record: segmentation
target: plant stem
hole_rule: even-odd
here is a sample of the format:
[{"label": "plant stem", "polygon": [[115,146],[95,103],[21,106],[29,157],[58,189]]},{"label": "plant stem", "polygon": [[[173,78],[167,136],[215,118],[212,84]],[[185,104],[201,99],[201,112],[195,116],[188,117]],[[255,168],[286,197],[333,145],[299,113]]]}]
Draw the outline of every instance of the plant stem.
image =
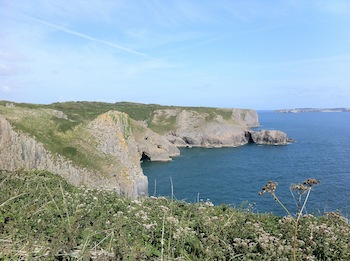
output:
[{"label": "plant stem", "polygon": [[308,190],[307,194],[304,201],[303,205],[298,214],[297,221],[299,220],[305,207],[308,200],[309,195],[310,195],[311,190],[311,186]]},{"label": "plant stem", "polygon": [[165,260],[164,259],[164,235],[165,219],[165,214],[164,212],[162,226],[162,230],[161,245],[161,261]]},{"label": "plant stem", "polygon": [[63,200],[65,210],[68,223],[69,230],[71,231],[71,226],[69,213],[67,204],[64,194],[61,182],[60,183],[60,188]]},{"label": "plant stem", "polygon": [[170,176],[171,190],[171,197],[172,201],[174,198],[174,193],[173,184],[172,177]]},{"label": "plant stem", "polygon": [[297,237],[298,225],[298,221],[297,219],[295,226],[293,241],[293,260],[296,261],[296,249]]},{"label": "plant stem", "polygon": [[274,198],[282,207],[294,221],[295,223],[296,221],[295,219],[289,211],[284,205],[273,192],[272,194]]},{"label": "plant stem", "polygon": [[26,194],[27,193],[22,193],[20,194],[10,198],[1,204],[0,203],[0,207],[2,207],[8,203],[10,201],[22,196]]}]

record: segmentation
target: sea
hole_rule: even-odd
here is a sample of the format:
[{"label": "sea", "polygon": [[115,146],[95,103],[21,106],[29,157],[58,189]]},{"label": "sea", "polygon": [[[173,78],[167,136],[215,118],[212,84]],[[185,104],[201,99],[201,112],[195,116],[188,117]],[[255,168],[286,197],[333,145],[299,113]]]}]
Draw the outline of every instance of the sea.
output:
[{"label": "sea", "polygon": [[[233,148],[181,148],[181,155],[168,162],[154,162],[146,161],[141,164],[144,173],[148,178],[150,196],[163,196],[190,203],[201,202],[210,202],[216,205],[225,204],[235,208],[239,208],[257,213],[273,213],[277,215],[287,215],[269,193],[258,195],[262,188],[270,181],[277,182],[278,186],[275,192],[280,201],[293,213],[297,212],[298,193],[292,196],[290,185],[301,183],[308,178],[314,178],[321,182],[313,187],[306,204],[306,212],[310,214],[321,215],[327,212],[336,211],[349,218],[350,213],[350,113],[346,112],[279,113],[272,111],[258,111],[260,126],[252,130],[266,129],[283,131],[297,142],[286,145],[278,146],[249,144]],[[306,194],[302,194],[301,203],[305,198]]]}]

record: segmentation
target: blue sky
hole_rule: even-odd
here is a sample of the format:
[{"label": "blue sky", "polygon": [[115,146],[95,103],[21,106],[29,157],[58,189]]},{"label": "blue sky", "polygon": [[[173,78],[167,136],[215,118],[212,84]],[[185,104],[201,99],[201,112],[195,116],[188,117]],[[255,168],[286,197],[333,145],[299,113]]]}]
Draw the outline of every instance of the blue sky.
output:
[{"label": "blue sky", "polygon": [[176,0],[65,0],[0,0],[0,100],[9,100],[19,102],[44,103],[87,100],[111,102],[126,101],[172,105],[226,107],[261,109],[271,109],[305,107],[350,107],[350,0],[271,0],[267,1],[257,0]]}]

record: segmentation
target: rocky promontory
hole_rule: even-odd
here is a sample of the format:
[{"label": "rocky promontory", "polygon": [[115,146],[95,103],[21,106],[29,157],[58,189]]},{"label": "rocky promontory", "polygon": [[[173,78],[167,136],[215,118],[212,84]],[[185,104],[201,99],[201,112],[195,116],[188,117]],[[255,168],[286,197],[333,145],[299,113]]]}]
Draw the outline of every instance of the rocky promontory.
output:
[{"label": "rocky promontory", "polygon": [[285,145],[294,142],[294,140],[290,139],[287,135],[287,134],[281,131],[275,130],[261,130],[259,131],[250,131],[249,133],[251,142],[261,145]]}]

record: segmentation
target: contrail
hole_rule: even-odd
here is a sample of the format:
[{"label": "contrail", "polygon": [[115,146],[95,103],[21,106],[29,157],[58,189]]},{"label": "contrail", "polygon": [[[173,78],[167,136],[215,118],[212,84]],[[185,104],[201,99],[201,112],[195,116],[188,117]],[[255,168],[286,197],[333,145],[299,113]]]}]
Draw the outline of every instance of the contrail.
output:
[{"label": "contrail", "polygon": [[23,15],[26,17],[32,20],[39,22],[48,26],[52,28],[54,28],[60,31],[73,35],[92,41],[106,45],[123,51],[136,55],[146,58],[151,58],[146,54],[142,53],[125,47],[111,43],[88,35],[71,30],[65,27],[50,23],[46,21],[39,19]]}]

